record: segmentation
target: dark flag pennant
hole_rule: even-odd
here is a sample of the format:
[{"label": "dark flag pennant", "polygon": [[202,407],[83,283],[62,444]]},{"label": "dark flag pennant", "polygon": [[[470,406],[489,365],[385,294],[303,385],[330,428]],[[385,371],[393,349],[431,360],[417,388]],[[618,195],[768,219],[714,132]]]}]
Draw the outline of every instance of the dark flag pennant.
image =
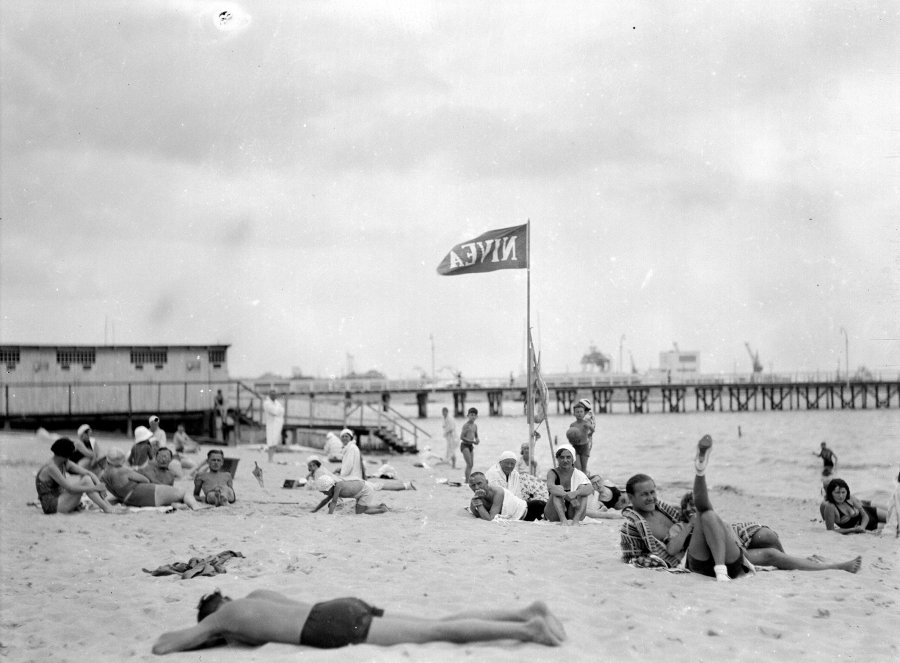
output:
[{"label": "dark flag pennant", "polygon": [[528,267],[527,236],[528,224],[489,231],[474,239],[455,245],[436,268],[439,275],[450,275],[487,272],[506,269],[523,269]]}]

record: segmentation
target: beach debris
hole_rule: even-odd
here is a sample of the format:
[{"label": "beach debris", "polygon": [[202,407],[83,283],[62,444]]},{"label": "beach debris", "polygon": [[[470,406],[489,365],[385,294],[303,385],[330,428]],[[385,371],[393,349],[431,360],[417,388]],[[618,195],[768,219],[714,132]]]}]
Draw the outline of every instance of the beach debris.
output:
[{"label": "beach debris", "polygon": [[260,487],[264,488],[263,471],[256,461],[254,461],[254,469],[252,470],[252,474],[256,479]]},{"label": "beach debris", "polygon": [[231,557],[245,557],[241,552],[226,550],[220,553],[203,558],[194,557],[187,562],[176,562],[158,567],[152,571],[143,567],[143,571],[154,576],[178,575],[183,579],[188,579],[199,576],[212,576],[225,572],[224,565]]}]

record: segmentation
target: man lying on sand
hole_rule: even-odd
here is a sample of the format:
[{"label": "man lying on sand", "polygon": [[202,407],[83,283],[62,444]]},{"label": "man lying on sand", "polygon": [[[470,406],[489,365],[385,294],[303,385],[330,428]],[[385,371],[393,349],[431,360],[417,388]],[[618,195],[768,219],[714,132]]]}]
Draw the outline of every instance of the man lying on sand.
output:
[{"label": "man lying on sand", "polygon": [[802,559],[785,555],[775,533],[765,527],[742,528],[743,536],[739,536],[733,527],[726,525],[712,508],[706,486],[705,473],[713,441],[706,435],[698,444],[693,495],[697,511],[692,517],[688,526],[690,537],[682,546],[667,546],[673,526],[681,520],[681,508],[657,499],[655,482],[648,475],[638,474],[630,478],[625,487],[633,505],[622,510],[625,520],[620,529],[623,561],[646,567],[678,567],[686,554],[686,569],[724,581],[736,577],[756,564],[773,566],[780,569],[815,571],[837,569],[855,573],[862,566],[860,557],[844,562],[828,563],[812,559]]},{"label": "man lying on sand", "polygon": [[518,610],[473,610],[439,619],[387,614],[357,598],[344,598],[313,604],[293,600],[275,591],[257,590],[242,599],[232,600],[217,591],[202,598],[198,606],[198,624],[187,629],[163,633],[152,648],[154,654],[164,654],[235,642],[255,646],[271,642],[300,645],[325,649],[363,643],[384,646],[406,643],[422,643],[438,641],[464,643],[508,639],[554,646],[561,644],[566,637],[564,627],[543,602],[537,602]]},{"label": "man lying on sand", "polygon": [[508,520],[518,520],[529,521],[542,520],[546,502],[538,500],[531,500],[527,501],[518,497],[509,489],[489,484],[486,475],[481,472],[477,471],[470,474],[469,485],[474,494],[470,504],[470,511],[478,518],[491,521],[496,518]]}]

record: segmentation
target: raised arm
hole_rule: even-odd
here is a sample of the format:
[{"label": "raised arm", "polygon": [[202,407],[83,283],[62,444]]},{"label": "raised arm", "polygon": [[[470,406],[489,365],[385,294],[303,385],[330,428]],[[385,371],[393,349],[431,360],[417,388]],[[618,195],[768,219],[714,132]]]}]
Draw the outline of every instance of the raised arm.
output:
[{"label": "raised arm", "polygon": [[61,472],[57,466],[50,464],[48,468],[48,472],[55,482],[62,486],[67,491],[76,493],[91,492],[98,492],[105,491],[105,486],[100,482],[88,487],[80,483],[72,481]]}]

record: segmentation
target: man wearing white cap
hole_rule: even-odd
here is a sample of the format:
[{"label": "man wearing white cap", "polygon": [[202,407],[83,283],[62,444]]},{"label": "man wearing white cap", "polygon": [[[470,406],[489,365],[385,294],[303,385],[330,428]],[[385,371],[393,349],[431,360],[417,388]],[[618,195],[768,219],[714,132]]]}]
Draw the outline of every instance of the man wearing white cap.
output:
[{"label": "man wearing white cap", "polygon": [[273,462],[273,458],[276,451],[276,447],[281,443],[285,412],[284,407],[276,398],[277,392],[272,388],[263,402],[266,430],[266,440],[268,460],[269,463]]},{"label": "man wearing white cap", "polygon": [[343,445],[342,461],[339,480],[350,480],[355,479],[364,480],[365,478],[360,451],[355,441],[355,434],[349,429],[345,428],[340,433],[340,438]]}]

